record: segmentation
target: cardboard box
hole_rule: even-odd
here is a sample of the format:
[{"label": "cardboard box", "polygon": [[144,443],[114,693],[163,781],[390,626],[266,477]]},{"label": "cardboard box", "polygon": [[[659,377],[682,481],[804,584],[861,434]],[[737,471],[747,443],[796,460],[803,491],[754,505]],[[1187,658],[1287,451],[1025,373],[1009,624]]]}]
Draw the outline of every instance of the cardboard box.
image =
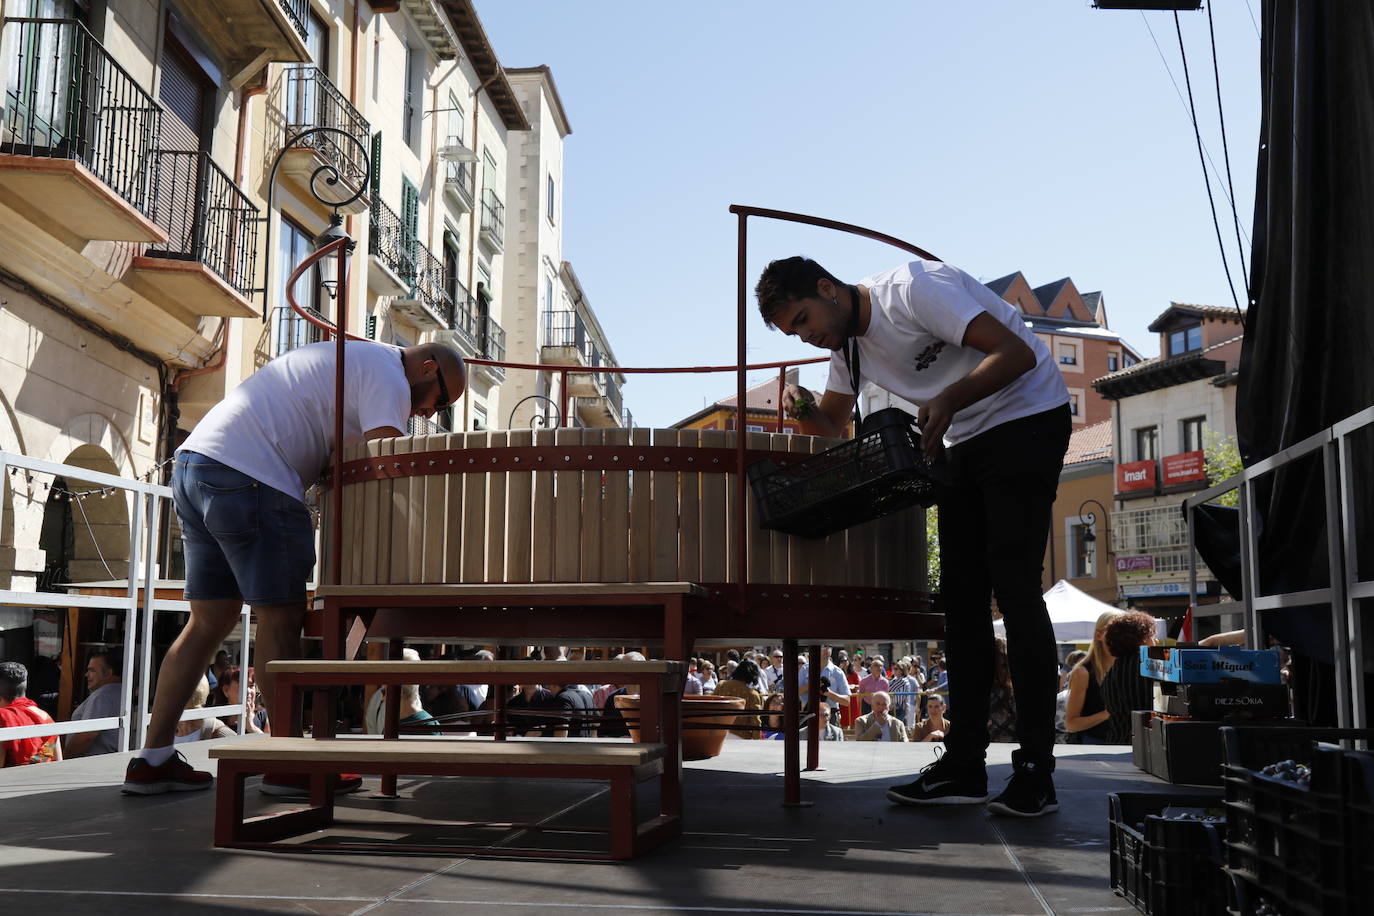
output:
[{"label": "cardboard box", "polygon": [[1159,646],[1140,646],[1141,675],[1145,677],[1178,683],[1218,683],[1224,680],[1236,680],[1262,684],[1281,684],[1278,650],[1251,650],[1235,647],[1224,647],[1212,649]]},{"label": "cardboard box", "polygon": [[1283,684],[1263,684],[1235,681],[1218,684],[1175,684],[1168,682],[1157,682],[1163,696],[1163,708],[1156,709],[1171,716],[1199,719],[1214,720],[1230,717],[1243,718],[1286,718],[1290,712],[1289,688]]},{"label": "cardboard box", "polygon": [[[1198,785],[1222,785],[1222,747],[1220,732],[1222,725],[1233,726],[1238,724],[1236,719],[1214,720],[1182,720],[1163,718],[1150,713],[1144,725],[1148,750],[1148,772],[1170,783]],[[1294,719],[1245,719],[1242,726],[1291,726],[1305,724]]]}]

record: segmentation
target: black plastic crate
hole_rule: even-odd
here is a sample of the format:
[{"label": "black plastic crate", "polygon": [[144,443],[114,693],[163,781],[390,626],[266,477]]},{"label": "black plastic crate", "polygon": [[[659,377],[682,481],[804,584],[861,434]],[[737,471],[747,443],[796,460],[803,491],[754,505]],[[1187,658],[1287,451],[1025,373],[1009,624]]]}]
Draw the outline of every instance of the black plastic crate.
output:
[{"label": "black plastic crate", "polygon": [[1345,793],[1347,820],[1347,839],[1352,869],[1350,877],[1353,884],[1352,893],[1353,899],[1367,901],[1374,907],[1374,752],[1356,752],[1345,754]]},{"label": "black plastic crate", "polygon": [[1110,868],[1112,889],[1149,916],[1211,916],[1226,908],[1229,881],[1222,870],[1225,821],[1182,820],[1161,815],[1170,808],[1196,809],[1200,813],[1220,815],[1224,812],[1222,794],[1218,792],[1118,793],[1109,795]]},{"label": "black plastic crate", "polygon": [[753,463],[747,469],[762,527],[807,538],[818,538],[917,505],[927,507],[936,503],[939,484],[945,480],[944,471],[927,463],[921,455],[919,435],[911,415],[895,407],[871,413],[856,438],[782,468],[767,459]]},{"label": "black plastic crate", "polygon": [[[1350,738],[1372,738],[1374,731],[1280,727],[1276,728],[1222,728],[1223,778],[1226,794],[1228,871],[1238,880],[1238,911],[1254,910],[1254,901],[1262,896],[1280,913],[1328,916],[1366,911],[1351,894],[1351,862],[1345,836],[1348,828],[1345,804],[1345,752],[1333,745],[1319,743]],[[1308,785],[1261,774],[1266,766],[1289,759],[1311,767],[1311,779]]]}]

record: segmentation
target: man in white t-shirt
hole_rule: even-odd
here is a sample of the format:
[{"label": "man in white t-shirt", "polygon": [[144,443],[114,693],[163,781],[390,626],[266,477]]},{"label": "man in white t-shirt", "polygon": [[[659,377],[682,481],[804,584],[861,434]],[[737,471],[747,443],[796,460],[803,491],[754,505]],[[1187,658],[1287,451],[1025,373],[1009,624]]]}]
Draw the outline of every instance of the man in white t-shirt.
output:
[{"label": "man in white t-shirt", "polygon": [[1053,633],[1041,593],[1042,563],[1058,481],[1071,426],[1067,390],[1046,346],[1030,331],[1020,313],[967,273],[939,261],[915,260],[850,286],[812,260],[795,257],[769,263],[755,288],[765,323],[832,353],[827,389],[820,401],[797,385],[784,391],[783,407],[800,416],[802,433],[841,437],[862,385],[869,381],[918,406],[922,454],[931,460],[946,452],[951,483],[941,491],[939,517],[951,705],[963,712],[945,740],[947,753],[910,784],[889,789],[888,798],[902,804],[977,804],[988,800],[985,760],[994,648],[990,604],[993,593],[1004,618],[1019,716],[1013,779],[988,808],[997,813],[1034,817],[1059,809],[1052,781],[1057,656]]},{"label": "man in white t-shirt", "polygon": [[[129,764],[123,791],[133,795],[208,788],[211,774],[194,770],[172,747],[176,722],[213,656],[238,621],[242,604],[249,603],[257,620],[255,666],[265,703],[270,709],[274,684],[268,661],[299,656],[307,582],[315,564],[313,527],[303,496],[325,471],[334,443],[337,343],[326,342],[301,347],[271,361],[214,405],[177,451],[172,486],[185,549],[186,597],[191,606],[191,618],[162,661],[144,748]],[[427,417],[453,403],[466,389],[466,370],[459,353],[434,342],[404,349],[369,341],[348,341],[344,364],[344,444],[403,435],[409,416]],[[303,777],[266,775],[263,789],[271,794],[301,794],[309,789]],[[357,777],[340,777],[335,789],[352,790],[361,785]]]}]

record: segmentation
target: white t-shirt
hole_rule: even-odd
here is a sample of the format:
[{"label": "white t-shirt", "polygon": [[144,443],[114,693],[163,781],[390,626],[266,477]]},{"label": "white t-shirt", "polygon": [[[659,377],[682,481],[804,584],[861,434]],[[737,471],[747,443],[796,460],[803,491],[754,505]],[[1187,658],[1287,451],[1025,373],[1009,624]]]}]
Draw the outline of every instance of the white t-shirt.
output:
[{"label": "white t-shirt", "polygon": [[[969,322],[986,311],[1024,341],[1036,356],[1036,366],[1003,389],[957,412],[943,440],[947,446],[957,444],[1003,423],[1049,410],[1069,402],[1067,389],[1047,347],[1027,327],[1021,313],[967,273],[941,261],[918,260],[859,282],[870,291],[871,320],[864,334],[855,337],[860,354],[861,386],[866,380],[920,406],[970,373],[986,356],[981,351],[960,346]],[[848,395],[855,395],[843,349],[832,352],[827,389]]]},{"label": "white t-shirt", "polygon": [[[207,413],[178,451],[193,451],[210,457],[303,502],[305,489],[317,482],[332,451],[334,427],[336,343],[331,341],[303,346],[271,361],[237,387]],[[344,434],[346,445],[362,441],[364,432],[381,427],[392,427],[404,431],[411,409],[410,389],[396,346],[366,341],[348,341],[346,354]]]}]

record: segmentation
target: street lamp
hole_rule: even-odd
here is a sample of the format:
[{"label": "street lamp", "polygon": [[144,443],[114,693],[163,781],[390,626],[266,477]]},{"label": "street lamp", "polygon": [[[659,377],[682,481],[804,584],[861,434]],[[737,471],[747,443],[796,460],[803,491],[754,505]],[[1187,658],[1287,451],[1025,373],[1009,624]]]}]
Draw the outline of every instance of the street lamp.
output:
[{"label": "street lamp", "polygon": [[[1102,514],[1104,521],[1109,517],[1109,513],[1101,503],[1094,499],[1087,499],[1080,505],[1078,514],[1079,520],[1085,529],[1082,538],[1087,548],[1089,553],[1093,555],[1095,561],[1096,548],[1095,543],[1097,539],[1095,533],[1095,527],[1097,520],[1097,515],[1091,511],[1085,512],[1089,505],[1095,506]],[[1110,555],[1110,543],[1108,539],[1106,552]]]},{"label": "street lamp", "polygon": [[324,255],[316,262],[320,278],[320,283],[331,300],[337,298],[341,284],[347,282],[348,268],[352,253],[356,247],[356,241],[351,238],[343,228],[341,215],[336,210],[331,215],[330,225],[315,239],[315,250],[320,251],[343,239],[343,243]]}]

